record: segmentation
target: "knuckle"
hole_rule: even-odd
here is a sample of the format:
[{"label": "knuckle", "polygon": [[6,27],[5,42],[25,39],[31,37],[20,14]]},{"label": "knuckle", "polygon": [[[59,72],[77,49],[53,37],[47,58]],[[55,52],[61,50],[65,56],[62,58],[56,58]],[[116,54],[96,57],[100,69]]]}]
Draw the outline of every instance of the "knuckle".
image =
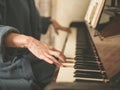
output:
[{"label": "knuckle", "polygon": [[58,56],[61,56],[63,54],[60,52],[58,52]]}]

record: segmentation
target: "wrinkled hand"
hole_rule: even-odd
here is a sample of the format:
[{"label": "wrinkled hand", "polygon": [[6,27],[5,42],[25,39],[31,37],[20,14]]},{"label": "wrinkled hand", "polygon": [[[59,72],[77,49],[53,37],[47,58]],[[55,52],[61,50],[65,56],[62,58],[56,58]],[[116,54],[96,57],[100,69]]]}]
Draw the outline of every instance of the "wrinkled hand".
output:
[{"label": "wrinkled hand", "polygon": [[61,52],[50,46],[48,46],[48,45],[41,42],[40,41],[33,38],[32,38],[30,43],[29,44],[27,48],[38,58],[43,60],[51,64],[54,64],[58,66],[59,68],[62,64],[57,60],[57,58],[63,62],[65,62],[65,57]]},{"label": "wrinkled hand", "polygon": [[57,35],[58,33],[59,35],[58,30],[60,30],[70,33],[70,31],[71,33],[70,28],[62,26],[55,20],[53,19],[51,19],[52,24]]}]

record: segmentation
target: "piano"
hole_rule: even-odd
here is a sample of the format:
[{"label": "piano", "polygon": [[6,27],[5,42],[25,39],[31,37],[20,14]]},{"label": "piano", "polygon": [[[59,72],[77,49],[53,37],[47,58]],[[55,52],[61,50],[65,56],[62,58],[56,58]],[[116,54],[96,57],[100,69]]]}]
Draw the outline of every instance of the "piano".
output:
[{"label": "piano", "polygon": [[[89,15],[89,19],[87,15],[85,22],[72,22],[70,26],[71,30],[71,33],[67,35],[64,49],[63,51],[67,58],[65,63],[63,63],[63,67],[60,67],[59,70],[56,80],[56,81],[48,85],[45,89],[46,90],[97,90],[120,90],[120,29],[119,24],[120,26],[119,12],[112,12],[113,14],[108,15],[109,20],[101,23],[101,21],[105,12],[103,11],[107,8],[105,6],[106,4],[105,0],[101,0],[99,1],[105,1],[100,4],[103,5],[103,9],[99,9],[99,13],[100,11],[99,17],[94,18],[90,16]],[[94,15],[95,13],[96,12],[92,13],[93,12],[92,10],[90,15]],[[97,20],[97,22],[95,21],[93,25],[92,20]],[[90,2],[93,3],[93,1]],[[90,13],[90,12],[91,11],[87,12]],[[98,15],[98,10],[97,13]]]}]

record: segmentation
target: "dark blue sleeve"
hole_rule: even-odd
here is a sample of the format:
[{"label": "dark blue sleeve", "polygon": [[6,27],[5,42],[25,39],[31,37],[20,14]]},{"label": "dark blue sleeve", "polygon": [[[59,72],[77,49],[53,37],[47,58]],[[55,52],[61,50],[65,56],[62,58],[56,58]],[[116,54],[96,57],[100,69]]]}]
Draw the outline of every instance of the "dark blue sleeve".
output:
[{"label": "dark blue sleeve", "polygon": [[48,28],[51,23],[50,19],[52,18],[48,17],[41,17],[42,23],[42,34],[45,34],[47,32]]},{"label": "dark blue sleeve", "polygon": [[0,25],[0,62],[5,62],[5,60],[6,62],[5,57],[8,51],[7,50],[4,44],[4,39],[6,35],[13,32],[18,33],[18,30],[14,28],[13,27]]}]

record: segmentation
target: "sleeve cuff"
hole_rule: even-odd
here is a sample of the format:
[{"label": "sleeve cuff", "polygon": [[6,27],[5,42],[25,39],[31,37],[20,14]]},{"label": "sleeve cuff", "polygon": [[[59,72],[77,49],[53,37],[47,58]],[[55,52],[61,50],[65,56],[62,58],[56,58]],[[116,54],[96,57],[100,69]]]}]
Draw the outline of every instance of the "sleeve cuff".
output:
[{"label": "sleeve cuff", "polygon": [[18,33],[18,30],[15,28],[8,26],[6,26],[0,25],[0,63],[3,62],[7,61],[3,59],[5,58],[4,57],[6,53],[6,47],[4,45],[4,39],[6,35],[12,32]]}]

